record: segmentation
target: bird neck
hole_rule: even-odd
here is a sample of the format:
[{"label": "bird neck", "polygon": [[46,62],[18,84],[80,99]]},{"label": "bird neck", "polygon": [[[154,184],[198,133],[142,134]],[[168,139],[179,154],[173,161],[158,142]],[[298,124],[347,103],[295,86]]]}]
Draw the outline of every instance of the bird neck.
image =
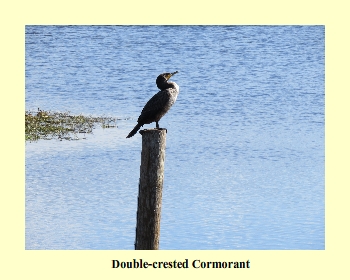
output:
[{"label": "bird neck", "polygon": [[164,79],[160,80],[157,80],[157,84],[156,82],[158,88],[162,90],[163,90],[170,88],[176,88],[176,84],[174,82],[170,82]]}]

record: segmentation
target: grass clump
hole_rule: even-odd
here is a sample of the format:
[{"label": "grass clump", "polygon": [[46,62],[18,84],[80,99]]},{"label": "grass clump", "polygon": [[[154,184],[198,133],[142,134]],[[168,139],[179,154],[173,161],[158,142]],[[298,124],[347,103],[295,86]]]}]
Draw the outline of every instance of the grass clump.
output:
[{"label": "grass clump", "polygon": [[39,110],[37,112],[31,111],[25,111],[25,141],[36,141],[40,139],[44,139],[48,140],[52,139],[67,140],[79,140],[78,134],[84,134],[84,139],[86,133],[92,133],[93,128],[99,125],[104,128],[116,127],[116,119],[107,117],[97,117],[78,115],[72,115],[68,112],[60,113],[62,112],[54,112]]}]

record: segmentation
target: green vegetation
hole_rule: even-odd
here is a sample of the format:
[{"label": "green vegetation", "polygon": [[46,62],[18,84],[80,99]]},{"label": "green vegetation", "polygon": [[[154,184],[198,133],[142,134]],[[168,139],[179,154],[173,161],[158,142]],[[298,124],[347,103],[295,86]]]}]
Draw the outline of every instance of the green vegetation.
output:
[{"label": "green vegetation", "polygon": [[94,128],[98,125],[104,128],[116,127],[116,118],[100,117],[95,117],[79,115],[77,116],[72,115],[68,112],[60,113],[57,112],[43,111],[39,109],[37,112],[27,111],[25,113],[25,141],[36,141],[40,139],[44,139],[48,140],[52,139],[67,140],[79,140],[78,134],[84,134],[84,138],[86,133],[91,133],[93,128]]}]

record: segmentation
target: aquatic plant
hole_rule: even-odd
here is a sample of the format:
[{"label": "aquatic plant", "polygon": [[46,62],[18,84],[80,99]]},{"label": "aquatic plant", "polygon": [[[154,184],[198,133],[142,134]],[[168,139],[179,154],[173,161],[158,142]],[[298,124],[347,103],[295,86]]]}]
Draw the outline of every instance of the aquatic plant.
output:
[{"label": "aquatic plant", "polygon": [[[68,112],[59,112],[43,111],[38,108],[38,111],[25,111],[25,141],[36,141],[40,139],[44,139],[48,140],[52,139],[67,140],[75,140],[84,139],[86,133],[92,133],[92,130],[98,126],[105,128],[117,127],[115,118],[107,117],[97,117],[78,115],[73,115]],[[82,138],[78,137],[78,134],[85,134]]]}]

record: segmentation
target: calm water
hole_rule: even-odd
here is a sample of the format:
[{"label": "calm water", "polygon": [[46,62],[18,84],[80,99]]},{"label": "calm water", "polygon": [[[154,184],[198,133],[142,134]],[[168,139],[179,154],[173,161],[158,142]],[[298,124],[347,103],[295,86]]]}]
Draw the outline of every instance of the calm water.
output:
[{"label": "calm water", "polygon": [[116,129],[97,129],[84,141],[42,141],[26,144],[26,249],[134,249],[141,141],[139,134],[130,139],[125,138],[134,125],[145,102],[158,91],[154,80],[161,72],[180,71],[173,79],[180,87],[180,93],[176,104],[160,122],[160,126],[168,128],[162,212],[160,249],[325,249],[324,120],[325,94],[324,90],[325,26],[26,26],[26,110],[41,109],[121,118]]}]

